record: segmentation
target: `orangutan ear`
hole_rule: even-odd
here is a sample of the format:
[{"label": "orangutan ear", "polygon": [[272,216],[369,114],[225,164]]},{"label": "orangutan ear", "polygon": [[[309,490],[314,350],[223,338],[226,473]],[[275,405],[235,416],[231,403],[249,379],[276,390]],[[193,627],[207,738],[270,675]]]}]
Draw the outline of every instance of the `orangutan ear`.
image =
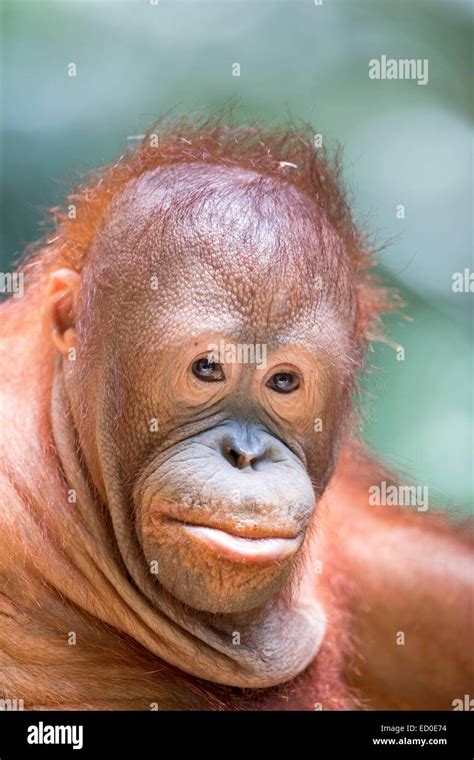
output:
[{"label": "orangutan ear", "polygon": [[76,306],[81,278],[77,272],[64,268],[51,273],[47,288],[43,314],[43,322],[46,332],[50,335],[53,342],[58,349],[64,356],[74,343],[76,315]]}]

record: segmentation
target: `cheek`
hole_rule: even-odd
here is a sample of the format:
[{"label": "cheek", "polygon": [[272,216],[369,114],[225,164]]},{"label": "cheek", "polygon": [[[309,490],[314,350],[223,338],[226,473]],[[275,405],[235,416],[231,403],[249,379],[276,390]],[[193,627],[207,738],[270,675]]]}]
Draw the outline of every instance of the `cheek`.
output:
[{"label": "cheek", "polygon": [[336,465],[344,429],[344,422],[346,418],[346,410],[342,405],[337,408],[332,408],[316,415],[312,421],[312,427],[308,432],[303,444],[306,452],[308,472],[310,473],[316,492],[320,496],[328,483],[334,471]]}]

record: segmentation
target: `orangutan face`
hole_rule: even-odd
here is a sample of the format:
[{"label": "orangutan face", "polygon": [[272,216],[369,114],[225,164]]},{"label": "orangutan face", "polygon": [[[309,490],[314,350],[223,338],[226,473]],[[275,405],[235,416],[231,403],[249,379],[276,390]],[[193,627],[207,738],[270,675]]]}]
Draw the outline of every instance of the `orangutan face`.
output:
[{"label": "orangutan face", "polygon": [[[68,345],[77,345],[78,361],[65,364],[66,379],[91,473],[110,510],[122,556],[133,577],[139,564],[152,576],[153,582],[190,607],[212,613],[232,613],[255,609],[277,591],[295,568],[315,507],[315,493],[321,493],[331,475],[346,404],[349,368],[347,363],[354,312],[347,265],[330,236],[315,238],[315,222],[309,202],[295,189],[282,183],[276,195],[270,181],[242,170],[196,165],[152,172],[130,185],[117,200],[91,251],[91,268],[79,290],[75,327],[69,330]],[[318,245],[316,270],[307,257],[308,246]],[[81,415],[85,404],[94,408]]]}]

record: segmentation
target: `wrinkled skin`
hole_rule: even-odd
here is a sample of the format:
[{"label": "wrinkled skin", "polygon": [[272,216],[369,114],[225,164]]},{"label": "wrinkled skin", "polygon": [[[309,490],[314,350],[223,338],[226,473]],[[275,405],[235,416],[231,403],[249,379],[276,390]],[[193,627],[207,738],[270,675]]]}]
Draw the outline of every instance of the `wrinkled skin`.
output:
[{"label": "wrinkled skin", "polygon": [[[233,677],[232,684],[262,686],[278,683],[289,666],[298,673],[314,658],[324,631],[324,616],[315,606],[290,620],[297,628],[299,645],[288,648],[275,638],[275,620],[288,613],[271,604],[258,621],[258,634],[274,652],[271,663],[257,664],[252,653],[232,645],[228,632],[256,628],[250,612],[270,600],[295,569],[316,506],[311,478],[321,493],[332,473],[345,407],[348,368],[337,352],[350,342],[354,311],[348,268],[340,259],[339,295],[346,307],[338,310],[330,291],[319,304],[298,293],[302,273],[301,253],[308,237],[315,237],[309,202],[289,187],[277,202],[266,199],[260,209],[251,183],[259,178],[251,173],[196,165],[143,176],[119,197],[91,252],[100,267],[99,281],[107,284],[81,300],[81,278],[63,270],[54,277],[48,314],[64,359],[60,372],[93,482],[109,506],[120,550],[129,574],[153,603],[177,613],[176,600],[186,603],[185,626],[221,626],[219,646],[239,659],[252,658],[252,677]],[[223,363],[224,380],[209,383],[195,376],[191,367],[222,339],[228,344],[263,344],[267,347],[266,367],[230,362]],[[281,546],[268,560],[228,555],[182,522],[238,534],[250,540],[276,538]],[[275,374],[291,371],[300,385],[291,393],[280,393],[267,385]],[[269,277],[268,265],[276,249],[285,275],[283,286]],[[189,202],[173,225],[163,225],[163,208]],[[88,328],[89,314],[98,314],[106,329],[99,335]],[[321,247],[321,275],[333,264],[334,253]],[[68,300],[77,303],[61,324],[61,315]],[[299,204],[302,212],[296,222],[287,212]],[[205,613],[231,613],[219,623]],[[315,432],[315,418],[324,420],[322,432]],[[242,467],[231,459],[243,455],[248,458]],[[219,682],[223,674],[207,671],[206,675]],[[150,287],[159,272],[159,291]],[[72,347],[77,347],[77,358],[67,358]],[[206,190],[205,201],[194,200]],[[60,405],[52,415],[65,413]],[[225,202],[232,191],[233,204]]]},{"label": "wrinkled skin", "polygon": [[[60,632],[81,629],[82,609],[138,642],[146,651],[192,675],[222,685],[262,688],[292,680],[316,658],[329,627],[316,562],[337,554],[347,576],[344,586],[362,615],[354,623],[360,657],[358,684],[379,705],[444,706],[464,683],[465,665],[452,656],[433,678],[433,665],[457,635],[454,628],[435,636],[436,624],[444,610],[443,594],[450,594],[453,620],[465,622],[471,563],[466,549],[447,531],[429,530],[402,516],[396,525],[380,511],[364,512],[369,474],[361,484],[358,467],[345,459],[345,475],[333,476],[344,434],[358,354],[354,333],[357,310],[350,269],[340,240],[324,226],[307,198],[283,181],[278,196],[266,191],[266,180],[249,171],[196,164],[157,170],[134,180],[115,198],[105,223],[94,238],[90,259],[81,273],[63,268],[51,272],[42,309],[41,362],[48,355],[50,371],[41,382],[50,389],[51,407],[40,412],[48,421],[63,483],[63,502],[47,515],[43,556],[34,556],[35,573],[71,603],[70,612],[52,601],[31,607],[49,609]],[[221,339],[228,345],[265,345],[266,364],[223,362],[214,381],[195,373],[196,366]],[[415,551],[421,539],[431,557],[439,552],[446,559],[439,594],[433,594],[427,568],[416,571],[425,582],[420,603],[408,605]],[[98,677],[98,697],[80,697],[81,687],[66,689],[68,666],[58,665],[57,674],[72,703],[123,706],[108,676]],[[388,643],[400,628],[410,635],[403,668]],[[147,688],[130,676],[128,705],[146,709]],[[166,687],[158,685],[165,706],[196,707],[190,696],[165,697]],[[93,633],[94,647],[122,651],[103,629]],[[53,470],[42,485],[44,504],[53,503]],[[288,393],[274,384],[283,375],[297,381]],[[34,547],[41,539],[27,522],[24,533]],[[77,494],[77,509],[68,509],[65,493]],[[78,685],[84,650],[75,651]],[[419,661],[428,637],[431,661]],[[380,600],[392,600],[380,619]],[[20,558],[24,537],[10,555]],[[321,510],[321,498],[332,477],[324,499],[331,509]],[[421,632],[416,609],[425,610]],[[12,673],[23,672],[13,655]],[[419,683],[406,687],[416,669]],[[11,579],[21,570],[6,566]],[[311,264],[301,252],[313,249]],[[325,287],[312,287],[319,274]],[[349,594],[354,573],[358,584]],[[41,385],[32,377],[30,390]]]}]

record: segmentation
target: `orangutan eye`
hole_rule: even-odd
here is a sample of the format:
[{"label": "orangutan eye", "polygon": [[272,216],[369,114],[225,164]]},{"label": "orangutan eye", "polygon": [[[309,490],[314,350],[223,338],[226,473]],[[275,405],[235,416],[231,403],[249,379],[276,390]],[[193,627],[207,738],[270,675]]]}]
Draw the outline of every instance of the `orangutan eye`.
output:
[{"label": "orangutan eye", "polygon": [[274,374],[267,383],[267,387],[268,387],[280,393],[289,393],[294,391],[298,388],[300,384],[298,376],[293,373],[287,372],[280,372]]},{"label": "orangutan eye", "polygon": [[216,382],[225,380],[225,375],[222,366],[207,357],[204,357],[194,362],[192,366],[192,373],[199,379],[206,382]]}]

